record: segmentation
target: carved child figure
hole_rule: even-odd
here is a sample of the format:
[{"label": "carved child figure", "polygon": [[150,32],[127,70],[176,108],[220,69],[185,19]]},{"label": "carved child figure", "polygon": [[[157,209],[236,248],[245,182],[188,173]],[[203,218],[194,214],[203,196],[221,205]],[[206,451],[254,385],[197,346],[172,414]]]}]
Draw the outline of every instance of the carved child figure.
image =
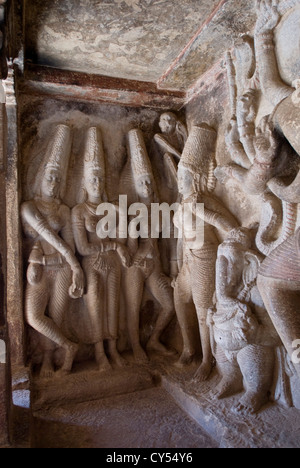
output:
[{"label": "carved child figure", "polygon": [[77,250],[83,258],[82,264],[86,279],[86,292],[84,296],[84,301],[90,321],[91,331],[91,341],[95,346],[95,353],[99,371],[103,372],[111,369],[104,347],[104,341],[108,339],[108,351],[113,363],[121,367],[125,362],[117,350],[117,343],[119,328],[119,306],[121,275],[121,261],[127,268],[130,263],[130,258],[126,247],[117,240],[113,241],[108,239],[102,240],[97,236],[96,229],[100,218],[97,214],[97,209],[100,204],[107,201],[105,181],[106,177],[105,161],[100,130],[92,126],[88,131],[84,159],[84,188],[86,196],[86,201],[72,209],[72,222]]},{"label": "carved child figure", "polygon": [[54,137],[50,143],[44,159],[36,178],[34,199],[23,203],[21,207],[21,215],[25,234],[34,244],[28,260],[29,264],[27,271],[27,285],[25,295],[25,316],[28,324],[48,339],[41,371],[41,377],[51,377],[54,372],[54,364],[52,360],[53,349],[51,342],[55,343],[66,350],[64,363],[59,373],[67,373],[71,371],[73,361],[78,349],[78,345],[68,340],[62,332],[61,328],[69,303],[70,296],[74,298],[81,297],[83,293],[84,283],[84,276],[79,263],[74,254],[75,249],[72,231],[70,211],[68,207],[63,204],[61,200],[65,190],[71,139],[69,126],[59,125],[56,129]]},{"label": "carved child figure", "polygon": [[256,280],[261,259],[260,255],[250,249],[251,241],[249,229],[239,228],[232,231],[224,242],[219,246],[216,270],[216,309],[211,311],[208,321],[211,328],[213,348],[219,370],[222,375],[222,380],[219,385],[217,394],[218,398],[224,398],[240,392],[245,387],[246,392],[241,399],[235,409],[239,412],[245,412],[256,413],[268,400],[268,393],[272,387],[275,358],[274,346],[280,345],[280,340],[264,308],[256,286]]},{"label": "carved child figure", "polygon": [[[181,207],[174,217],[174,224],[183,232],[182,247],[182,252],[183,263],[179,262],[179,272],[175,286],[175,307],[183,338],[184,345],[182,354],[178,364],[182,366],[191,363],[195,355],[195,350],[191,340],[191,325],[188,311],[190,304],[194,304],[198,318],[203,356],[203,361],[196,375],[199,380],[206,380],[210,375],[212,368],[212,355],[209,330],[206,322],[208,309],[212,306],[215,289],[215,267],[219,242],[215,228],[225,232],[230,232],[237,224],[233,217],[217,199],[213,198],[208,189],[208,171],[205,172],[214,153],[216,138],[216,132],[205,124],[192,129],[178,168],[178,186],[182,199]],[[191,209],[195,220],[199,217],[198,222],[199,230],[195,238],[195,232],[188,222],[182,223],[183,218],[182,212],[186,211],[186,206]],[[194,208],[198,202],[204,204],[204,210],[197,213]]]},{"label": "carved child figure", "polygon": [[156,134],[154,138],[156,142],[163,151],[170,154],[176,158],[177,162],[180,160],[183,149],[187,139],[187,129],[176,116],[173,112],[168,112],[161,115],[159,124],[162,134]]}]

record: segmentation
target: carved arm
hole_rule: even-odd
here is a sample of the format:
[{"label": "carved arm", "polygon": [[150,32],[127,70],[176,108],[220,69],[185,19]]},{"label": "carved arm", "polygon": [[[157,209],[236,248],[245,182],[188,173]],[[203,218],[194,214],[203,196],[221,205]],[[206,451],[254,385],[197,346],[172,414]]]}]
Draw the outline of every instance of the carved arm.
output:
[{"label": "carved arm", "polygon": [[162,135],[158,134],[157,133],[154,137],[154,139],[159,146],[165,151],[168,153],[170,153],[176,157],[180,160],[181,156],[181,153],[174,148],[170,143],[165,140]]},{"label": "carved arm", "polygon": [[21,213],[22,219],[32,227],[37,233],[40,236],[57,250],[65,259],[70,266],[72,270],[81,269],[78,260],[77,260],[71,247],[57,234],[50,227],[45,219],[38,210],[33,202],[25,202],[21,207]]},{"label": "carved arm", "polygon": [[277,59],[275,51],[274,36],[274,31],[280,20],[280,15],[276,7],[273,6],[272,0],[258,0],[257,5],[257,10],[258,18],[255,31],[255,45],[260,82],[263,93],[268,100],[275,106],[292,94],[293,89],[285,84],[282,79],[279,72]]}]

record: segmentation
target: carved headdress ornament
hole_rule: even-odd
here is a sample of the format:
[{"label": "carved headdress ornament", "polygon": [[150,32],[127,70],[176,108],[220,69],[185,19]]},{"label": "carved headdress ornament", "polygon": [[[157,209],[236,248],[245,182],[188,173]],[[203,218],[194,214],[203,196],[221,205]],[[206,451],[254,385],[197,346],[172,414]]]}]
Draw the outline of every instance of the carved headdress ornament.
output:
[{"label": "carved headdress ornament", "polygon": [[63,125],[58,125],[55,130],[53,137],[48,144],[47,149],[45,156],[44,163],[44,168],[51,168],[59,171],[62,177],[66,177],[70,154],[71,140],[71,130],[69,126]]},{"label": "carved headdress ornament", "polygon": [[60,187],[60,197],[63,197],[65,191],[67,180],[67,174],[69,162],[71,146],[71,129],[66,125],[61,124],[56,127],[53,134],[50,139],[42,162],[40,165],[38,173],[35,176],[35,181],[33,185],[33,191],[35,195],[40,195],[41,182],[47,169],[52,169],[59,172],[61,180]]},{"label": "carved headdress ornament", "polygon": [[138,179],[140,177],[149,175],[153,176],[153,172],[150,160],[147,151],[142,132],[138,129],[133,129],[128,134],[128,150],[131,158],[131,162],[132,172],[134,179]]},{"label": "carved headdress ornament", "polygon": [[209,165],[216,148],[217,132],[206,124],[200,124],[202,125],[193,126],[189,134],[189,136],[184,148],[178,167],[183,167],[187,169],[192,173],[199,174],[203,172],[207,173]]},{"label": "carved headdress ornament", "polygon": [[84,173],[86,174],[91,170],[98,170],[105,179],[106,173],[105,162],[105,158],[102,139],[101,133],[99,128],[95,127],[91,127],[88,131],[86,140],[84,156]]}]

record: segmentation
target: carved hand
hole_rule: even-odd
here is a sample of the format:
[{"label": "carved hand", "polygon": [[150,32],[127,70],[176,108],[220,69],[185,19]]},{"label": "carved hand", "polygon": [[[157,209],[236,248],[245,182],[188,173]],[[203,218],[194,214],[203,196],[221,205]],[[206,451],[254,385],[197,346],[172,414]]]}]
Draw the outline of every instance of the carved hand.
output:
[{"label": "carved hand", "polygon": [[72,284],[69,290],[69,294],[73,299],[79,298],[83,296],[84,288],[84,282],[85,284],[84,278],[84,274],[80,266],[78,266],[72,269],[73,275]]},{"label": "carved hand", "polygon": [[137,254],[134,259],[133,261],[133,265],[137,266],[141,267],[139,266],[144,266],[145,262],[145,258],[144,257]]},{"label": "carved hand", "polygon": [[132,262],[131,257],[128,250],[124,245],[120,244],[118,244],[117,249],[117,251],[121,259],[122,263],[124,267],[128,268],[131,266]]},{"label": "carved hand", "polygon": [[255,29],[255,35],[259,35],[264,33],[271,32],[275,29],[279,22],[281,17],[278,10],[279,0],[256,0],[256,8],[258,17]]},{"label": "carved hand", "polygon": [[254,146],[256,153],[259,159],[267,162],[271,162],[274,157],[275,157],[278,144],[271,124],[269,120],[269,116],[262,119],[260,125],[256,129],[256,134],[254,140]]},{"label": "carved hand", "polygon": [[240,140],[237,124],[237,122],[235,118],[231,119],[230,123],[225,134],[225,141],[227,146],[230,147],[239,142],[239,138]]},{"label": "carved hand", "polygon": [[244,125],[248,123],[253,123],[254,119],[255,119],[254,104],[254,95],[252,95],[249,91],[242,96],[238,99],[237,106],[237,119],[238,125],[239,127]]}]

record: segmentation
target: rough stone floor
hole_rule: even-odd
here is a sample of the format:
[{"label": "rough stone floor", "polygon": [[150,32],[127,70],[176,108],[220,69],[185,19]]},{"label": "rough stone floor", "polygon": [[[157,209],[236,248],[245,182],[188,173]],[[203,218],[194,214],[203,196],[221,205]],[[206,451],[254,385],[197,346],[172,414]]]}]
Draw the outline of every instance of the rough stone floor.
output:
[{"label": "rough stone floor", "polygon": [[33,447],[38,448],[214,448],[219,445],[199,427],[200,426],[186,415],[163,388],[152,388],[144,391],[106,399],[98,401],[68,405],[48,410],[41,410],[35,413],[35,421]]}]

